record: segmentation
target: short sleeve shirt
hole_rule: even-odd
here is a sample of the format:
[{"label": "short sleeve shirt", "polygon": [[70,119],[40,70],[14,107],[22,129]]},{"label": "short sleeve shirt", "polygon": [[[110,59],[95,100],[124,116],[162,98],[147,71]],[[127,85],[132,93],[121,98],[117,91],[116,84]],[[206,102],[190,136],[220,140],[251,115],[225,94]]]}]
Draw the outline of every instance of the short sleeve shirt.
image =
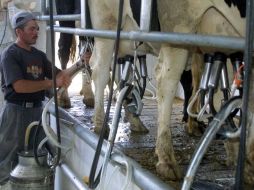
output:
[{"label": "short sleeve shirt", "polygon": [[[21,48],[14,43],[8,47],[2,52],[0,68],[1,70],[2,84],[1,84],[4,95],[6,100],[21,101],[39,101],[44,100],[45,94],[44,90],[33,93],[16,93],[12,85],[15,81],[23,79],[36,81],[43,80],[46,78],[52,79],[52,66],[50,62],[47,58],[45,53],[33,47],[32,47],[31,51]],[[55,68],[57,73],[61,70]]]}]

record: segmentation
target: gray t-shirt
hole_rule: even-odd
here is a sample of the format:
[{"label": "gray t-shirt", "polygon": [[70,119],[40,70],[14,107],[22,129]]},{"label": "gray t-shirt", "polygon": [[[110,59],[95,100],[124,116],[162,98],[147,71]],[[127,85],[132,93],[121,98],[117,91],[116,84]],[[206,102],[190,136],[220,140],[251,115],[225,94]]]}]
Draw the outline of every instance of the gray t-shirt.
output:
[{"label": "gray t-shirt", "polygon": [[[12,85],[15,81],[23,79],[28,80],[32,80],[36,81],[43,80],[46,78],[52,79],[52,66],[50,62],[47,58],[45,53],[33,47],[30,52],[25,49],[21,48],[14,43],[8,47],[2,52],[0,66],[2,80],[2,84],[1,84],[4,95],[6,100],[15,101],[40,101],[44,100],[45,96],[45,91],[43,90],[38,92],[32,93],[16,93]],[[55,68],[57,74],[60,70],[57,68]]]}]

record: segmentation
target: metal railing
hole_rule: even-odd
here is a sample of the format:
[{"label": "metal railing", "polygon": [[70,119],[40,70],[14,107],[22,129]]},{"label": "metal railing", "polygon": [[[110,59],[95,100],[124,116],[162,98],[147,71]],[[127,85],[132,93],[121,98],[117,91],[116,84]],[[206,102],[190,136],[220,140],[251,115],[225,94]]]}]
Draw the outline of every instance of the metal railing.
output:
[{"label": "metal railing", "polygon": [[[174,189],[165,183],[156,176],[144,169],[135,161],[131,159],[126,157],[122,157],[123,153],[117,148],[115,147],[113,151],[115,153],[111,156],[113,160],[122,160],[124,159],[133,166],[133,180],[136,185],[142,189],[151,190],[174,190]],[[85,126],[82,122],[71,116],[63,109],[59,108],[59,117],[64,119],[74,124],[72,128],[75,135],[76,135],[86,143],[92,148],[95,150],[97,146],[98,140],[98,136],[91,132],[89,128]],[[70,178],[72,183],[76,186],[79,186],[86,189],[86,185],[80,180],[77,178],[74,180],[72,180],[73,176],[76,176],[74,171],[73,171],[63,163],[60,167],[64,172],[64,174]],[[106,144],[104,141],[102,148],[101,154],[103,157],[106,151]],[[54,115],[54,106],[50,104],[49,108],[49,112]],[[117,163],[110,163],[114,165]]]}]

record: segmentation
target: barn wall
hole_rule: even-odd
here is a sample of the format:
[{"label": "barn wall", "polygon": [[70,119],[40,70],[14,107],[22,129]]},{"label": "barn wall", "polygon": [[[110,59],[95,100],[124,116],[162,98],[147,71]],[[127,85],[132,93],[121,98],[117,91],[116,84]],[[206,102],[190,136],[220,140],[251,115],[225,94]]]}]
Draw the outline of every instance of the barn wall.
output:
[{"label": "barn wall", "polygon": [[[5,47],[6,47],[14,41],[14,38],[12,36],[12,31],[9,24],[9,17],[7,13],[7,24],[6,21],[6,12],[7,11],[3,10],[1,11],[0,12],[0,42],[3,42],[0,45],[0,53],[2,52]],[[3,94],[1,90],[0,91],[0,111],[1,111],[3,103]],[[1,77],[0,75],[0,79],[1,81]],[[6,27],[6,31],[5,29]]]}]

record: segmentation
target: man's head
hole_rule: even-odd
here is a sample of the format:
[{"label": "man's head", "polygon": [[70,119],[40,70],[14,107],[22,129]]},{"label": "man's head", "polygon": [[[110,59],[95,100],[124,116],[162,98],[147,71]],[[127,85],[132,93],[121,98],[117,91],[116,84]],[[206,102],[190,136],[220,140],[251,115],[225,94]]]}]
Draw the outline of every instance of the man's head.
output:
[{"label": "man's head", "polygon": [[17,13],[12,17],[12,28],[14,29],[19,28],[23,28],[26,23],[32,20],[35,20],[36,19],[32,13],[27,11],[21,11]]},{"label": "man's head", "polygon": [[14,29],[17,36],[17,40],[28,45],[30,45],[35,44],[38,37],[38,32],[39,28],[35,17],[31,12],[26,11],[22,11],[17,13],[12,17],[12,28]]}]

